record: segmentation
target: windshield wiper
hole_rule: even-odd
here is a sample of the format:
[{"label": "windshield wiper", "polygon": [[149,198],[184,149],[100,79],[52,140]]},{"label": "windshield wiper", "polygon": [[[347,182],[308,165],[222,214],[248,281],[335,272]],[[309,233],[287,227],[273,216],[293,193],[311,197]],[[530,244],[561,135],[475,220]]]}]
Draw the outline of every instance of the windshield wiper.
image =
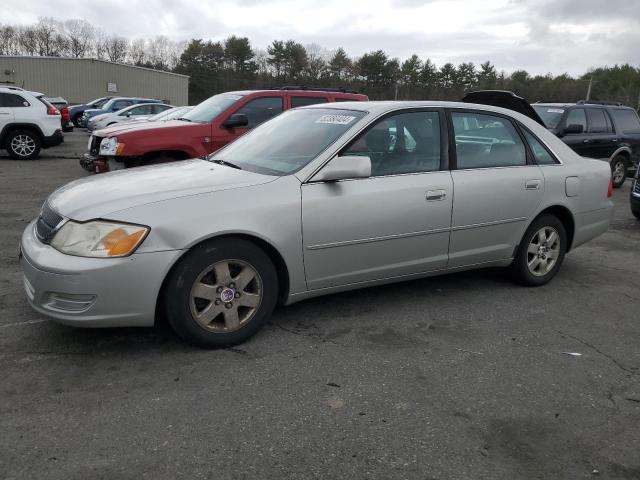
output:
[{"label": "windshield wiper", "polygon": [[214,163],[227,166],[233,168],[241,170],[243,169],[239,166],[233,163],[220,159],[212,159],[214,160],[210,160]]},{"label": "windshield wiper", "polygon": [[177,118],[177,120],[182,121],[192,122],[193,121],[189,119],[184,117],[181,117]]}]

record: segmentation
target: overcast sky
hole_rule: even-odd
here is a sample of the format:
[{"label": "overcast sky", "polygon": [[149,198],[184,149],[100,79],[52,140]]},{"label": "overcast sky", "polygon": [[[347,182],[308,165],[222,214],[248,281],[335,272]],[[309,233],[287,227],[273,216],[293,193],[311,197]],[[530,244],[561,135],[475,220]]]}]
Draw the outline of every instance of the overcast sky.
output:
[{"label": "overcast sky", "polygon": [[316,43],[328,49],[344,47],[351,56],[358,56],[368,51],[382,49],[392,56],[404,59],[416,52],[423,59],[429,57],[439,66],[447,62],[471,61],[478,63],[488,60],[507,72],[523,68],[532,73],[583,74],[589,67],[622,63],[640,64],[640,0],[295,0],[21,0],[3,0],[1,23],[28,24],[36,21],[39,16],[50,16],[58,19],[83,18],[107,31],[129,38],[150,37],[162,34],[174,40],[197,38],[218,40],[232,34],[249,37],[254,47],[264,49],[274,39],[293,39],[304,44]]}]

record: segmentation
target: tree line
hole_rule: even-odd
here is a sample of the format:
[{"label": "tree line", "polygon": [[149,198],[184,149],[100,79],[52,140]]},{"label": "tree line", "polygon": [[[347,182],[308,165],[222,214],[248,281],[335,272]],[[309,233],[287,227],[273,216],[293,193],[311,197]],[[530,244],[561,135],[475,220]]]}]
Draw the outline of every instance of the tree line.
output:
[{"label": "tree line", "polygon": [[304,45],[294,40],[275,40],[264,49],[255,48],[247,37],[232,36],[220,41],[193,39],[188,42],[174,42],[163,36],[147,39],[128,40],[116,35],[110,35],[81,19],[61,21],[42,17],[36,24],[25,26],[0,25],[0,55],[30,55],[96,58],[190,75],[189,103],[194,104],[214,94],[231,90],[270,88],[285,85],[298,85],[353,89],[366,94],[372,99],[415,99],[458,100],[468,91],[476,89],[509,89],[531,101],[574,101],[585,98],[591,83],[591,100],[619,101],[637,108],[640,101],[640,68],[628,64],[594,68],[577,78],[566,74],[532,75],[523,69],[507,74],[488,61],[477,65],[471,62],[456,64],[449,62],[437,67],[429,58],[423,59],[415,54],[404,60],[391,57],[382,49],[374,50],[356,58],[351,56],[342,48],[328,50],[316,44]]}]

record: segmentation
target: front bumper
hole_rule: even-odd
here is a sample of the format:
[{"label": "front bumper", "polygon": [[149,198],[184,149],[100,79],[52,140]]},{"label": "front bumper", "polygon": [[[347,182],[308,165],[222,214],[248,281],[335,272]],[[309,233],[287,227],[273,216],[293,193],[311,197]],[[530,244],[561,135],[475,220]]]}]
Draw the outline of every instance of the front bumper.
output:
[{"label": "front bumper", "polygon": [[59,145],[59,144],[63,143],[64,139],[61,129],[57,129],[52,136],[44,136],[42,140],[42,144],[44,148],[47,148]]},{"label": "front bumper", "polygon": [[24,231],[21,242],[21,262],[25,292],[29,303],[36,311],[66,325],[90,327],[153,326],[155,317],[156,302],[163,281],[170,268],[182,252],[177,250],[138,254],[120,258],[88,258],[65,255],[38,240],[34,232],[34,221]]}]

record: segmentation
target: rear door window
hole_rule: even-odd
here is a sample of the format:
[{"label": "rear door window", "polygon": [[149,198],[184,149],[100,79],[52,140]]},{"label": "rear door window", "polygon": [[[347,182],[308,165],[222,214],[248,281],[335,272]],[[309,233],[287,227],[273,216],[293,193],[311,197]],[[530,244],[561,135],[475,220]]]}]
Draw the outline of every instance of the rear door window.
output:
[{"label": "rear door window", "polygon": [[624,133],[631,133],[635,134],[640,133],[640,122],[636,113],[636,112],[630,109],[612,109],[611,112],[619,129]]},{"label": "rear door window", "polygon": [[248,121],[248,128],[252,128],[279,114],[283,111],[283,97],[262,97],[251,100],[237,111],[234,113],[247,115]]},{"label": "rear door window", "polygon": [[604,110],[600,108],[588,108],[587,111],[589,122],[589,133],[610,133],[611,131],[608,126]]},{"label": "rear door window", "polygon": [[325,97],[298,96],[297,96],[293,96],[291,99],[291,107],[293,108],[316,104],[327,103],[328,99]]},{"label": "rear door window", "polygon": [[457,169],[464,169],[515,166],[526,166],[526,150],[524,144],[512,122],[505,118],[491,115],[466,112],[462,113],[454,112],[452,116],[455,137],[457,160]]},{"label": "rear door window", "polygon": [[114,102],[113,107],[114,111],[116,111],[126,107],[132,105],[132,101],[126,100],[120,100]]},{"label": "rear door window", "polygon": [[583,108],[577,108],[570,111],[565,122],[567,127],[571,125],[582,125],[583,128],[582,131],[585,132],[587,131],[587,123],[586,116],[585,112]]},{"label": "rear door window", "polygon": [[24,107],[28,106],[30,104],[24,98],[19,95],[10,93],[0,93],[0,107],[7,107],[11,108]]}]

